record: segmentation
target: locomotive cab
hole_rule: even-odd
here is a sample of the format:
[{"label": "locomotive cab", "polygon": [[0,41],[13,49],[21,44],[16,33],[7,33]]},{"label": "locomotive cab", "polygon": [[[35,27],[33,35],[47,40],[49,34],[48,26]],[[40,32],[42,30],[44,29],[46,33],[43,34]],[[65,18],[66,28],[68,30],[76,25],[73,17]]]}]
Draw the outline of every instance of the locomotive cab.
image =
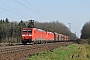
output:
[{"label": "locomotive cab", "polygon": [[28,42],[31,42],[32,40],[32,29],[30,28],[23,28],[22,31],[22,43],[25,44]]}]

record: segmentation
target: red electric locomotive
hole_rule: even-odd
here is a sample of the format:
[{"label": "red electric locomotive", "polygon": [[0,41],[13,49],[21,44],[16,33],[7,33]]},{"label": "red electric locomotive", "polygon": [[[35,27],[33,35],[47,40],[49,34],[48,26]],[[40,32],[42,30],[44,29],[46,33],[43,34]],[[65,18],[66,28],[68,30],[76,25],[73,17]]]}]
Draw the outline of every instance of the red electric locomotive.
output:
[{"label": "red electric locomotive", "polygon": [[45,31],[40,29],[34,28],[23,28],[22,31],[22,43],[25,44],[29,42],[30,44],[32,42],[37,43],[41,43],[51,41],[53,40],[54,42],[54,34],[51,32]]}]

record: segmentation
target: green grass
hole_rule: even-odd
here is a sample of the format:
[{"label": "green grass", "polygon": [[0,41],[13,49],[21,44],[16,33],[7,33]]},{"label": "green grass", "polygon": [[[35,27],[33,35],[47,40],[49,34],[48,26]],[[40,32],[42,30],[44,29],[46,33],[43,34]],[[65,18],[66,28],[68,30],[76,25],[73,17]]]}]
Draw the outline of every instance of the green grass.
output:
[{"label": "green grass", "polygon": [[90,49],[89,45],[85,44],[87,45],[73,44],[68,46],[63,46],[59,48],[55,49],[52,51],[46,51],[39,53],[37,53],[26,60],[90,60]]}]

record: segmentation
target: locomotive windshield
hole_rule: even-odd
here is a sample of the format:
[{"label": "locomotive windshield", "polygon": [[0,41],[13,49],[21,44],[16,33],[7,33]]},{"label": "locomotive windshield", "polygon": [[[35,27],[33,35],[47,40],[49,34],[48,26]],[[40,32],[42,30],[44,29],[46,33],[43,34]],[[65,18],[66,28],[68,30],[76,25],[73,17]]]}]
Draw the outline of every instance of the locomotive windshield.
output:
[{"label": "locomotive windshield", "polygon": [[32,30],[23,30],[23,33],[32,33]]},{"label": "locomotive windshield", "polygon": [[23,30],[23,32],[27,32],[27,30]]},{"label": "locomotive windshield", "polygon": [[28,33],[32,33],[32,30],[28,30]]}]

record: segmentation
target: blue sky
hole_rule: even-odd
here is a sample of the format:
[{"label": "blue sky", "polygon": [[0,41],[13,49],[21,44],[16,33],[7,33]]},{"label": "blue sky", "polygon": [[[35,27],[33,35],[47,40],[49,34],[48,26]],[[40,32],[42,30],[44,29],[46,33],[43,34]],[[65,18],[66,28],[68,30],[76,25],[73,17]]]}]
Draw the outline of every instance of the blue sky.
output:
[{"label": "blue sky", "polygon": [[[68,28],[69,26],[68,22],[69,23],[71,23],[71,30],[74,34],[76,31],[76,33],[79,38],[80,34],[80,31],[82,28],[84,24],[85,23],[90,20],[90,0],[1,0],[0,3],[0,19],[10,18],[9,19],[9,21],[15,21],[19,22],[22,18],[23,21],[27,21],[31,19],[34,19],[35,21],[44,22],[56,21],[59,20],[57,21],[64,23]],[[19,2],[21,3],[18,3]],[[24,5],[21,5],[22,4]]]}]

